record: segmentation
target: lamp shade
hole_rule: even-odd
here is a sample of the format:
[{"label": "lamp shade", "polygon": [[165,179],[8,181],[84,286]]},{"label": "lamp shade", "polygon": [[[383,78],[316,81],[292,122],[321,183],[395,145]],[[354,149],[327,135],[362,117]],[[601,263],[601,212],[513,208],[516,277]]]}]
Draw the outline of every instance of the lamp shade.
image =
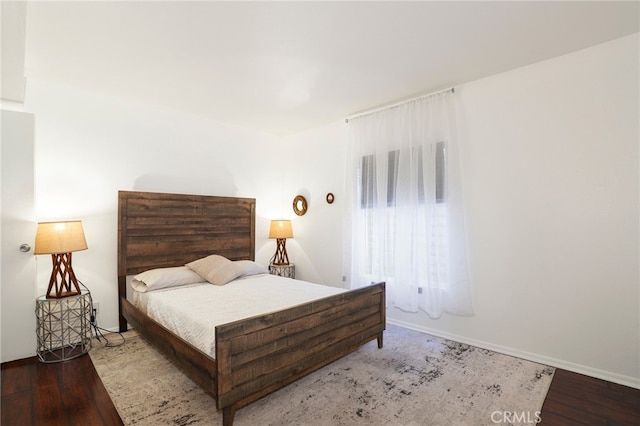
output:
[{"label": "lamp shade", "polygon": [[38,223],[36,236],[34,253],[35,255],[44,254],[53,254],[68,253],[88,249],[81,221],[65,221],[63,222],[44,222]]},{"label": "lamp shade", "polygon": [[270,225],[269,238],[283,239],[284,238],[293,238],[293,234],[292,230],[291,221],[289,220],[272,220]]}]

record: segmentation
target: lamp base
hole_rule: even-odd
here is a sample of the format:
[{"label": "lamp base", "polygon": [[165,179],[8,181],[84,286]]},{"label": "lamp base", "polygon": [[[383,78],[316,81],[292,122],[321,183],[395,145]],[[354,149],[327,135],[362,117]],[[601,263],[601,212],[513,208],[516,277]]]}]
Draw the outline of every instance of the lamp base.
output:
[{"label": "lamp base", "polygon": [[[46,299],[57,299],[82,294],[76,277],[71,265],[72,253],[63,253],[61,254],[52,254],[53,268],[46,295]],[[60,283],[58,280],[60,277]]]},{"label": "lamp base", "polygon": [[289,261],[288,256],[286,252],[286,238],[276,238],[277,246],[276,251],[273,262],[274,265],[283,266],[289,265]]}]

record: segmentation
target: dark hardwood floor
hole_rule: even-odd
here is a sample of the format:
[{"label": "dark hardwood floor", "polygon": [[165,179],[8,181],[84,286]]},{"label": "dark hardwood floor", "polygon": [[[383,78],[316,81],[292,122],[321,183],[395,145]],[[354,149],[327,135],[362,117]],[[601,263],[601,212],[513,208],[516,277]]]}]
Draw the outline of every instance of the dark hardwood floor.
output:
[{"label": "dark hardwood floor", "polygon": [[[89,356],[83,356],[72,360],[55,364],[40,364],[35,357],[2,364],[0,381],[2,388],[1,415],[2,425],[11,426],[48,425],[116,426],[123,424],[94,368]],[[640,390],[557,369],[541,412],[542,424],[551,426],[576,425],[640,425]]]},{"label": "dark hardwood floor", "polygon": [[97,374],[89,356],[85,355],[75,359],[55,364],[44,364],[39,362],[36,357],[1,364],[1,384],[2,390],[1,413],[2,425],[13,426],[45,425],[86,426],[100,425],[111,426],[124,425]]},{"label": "dark hardwood floor", "polygon": [[640,390],[620,385],[560,369],[557,368],[542,409],[541,424],[553,426],[574,425],[596,425],[600,426],[615,425],[640,425]]}]

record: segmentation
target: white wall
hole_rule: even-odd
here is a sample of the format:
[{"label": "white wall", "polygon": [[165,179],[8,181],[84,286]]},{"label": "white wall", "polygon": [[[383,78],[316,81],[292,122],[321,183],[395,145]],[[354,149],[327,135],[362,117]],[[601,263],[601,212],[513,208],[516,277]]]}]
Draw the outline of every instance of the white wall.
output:
[{"label": "white wall", "polygon": [[[287,198],[280,204],[286,204],[289,208],[285,215],[292,220],[294,238],[287,241],[287,250],[290,261],[296,264],[296,278],[343,288],[342,275],[342,257],[343,237],[342,230],[345,205],[344,184],[346,160],[346,129],[343,123],[335,123],[319,129],[313,130],[287,138],[281,142],[282,149],[289,153],[289,159],[282,184],[283,191]],[[299,217],[293,213],[292,204],[293,198],[299,194],[306,197],[309,209],[305,215]],[[326,203],[326,196],[329,192],[335,195],[335,201],[331,204]]]},{"label": "white wall", "polygon": [[468,131],[466,158],[466,176],[472,248],[472,269],[475,281],[476,318],[471,322],[457,320],[445,325],[423,319],[422,325],[460,334],[517,352],[537,354],[549,358],[549,362],[597,375],[612,375],[611,379],[640,385],[640,304],[638,265],[638,198],[639,92],[638,39],[637,35],[461,86],[459,94]]},{"label": "white wall", "polygon": [[[438,320],[390,309],[387,318],[425,331],[629,385],[640,387],[640,302],[638,265],[639,207],[638,145],[639,139],[638,34],[564,56],[456,87],[461,122],[466,122],[462,151],[471,272],[474,288],[475,315],[471,317],[444,316]],[[302,184],[307,184],[315,201],[325,190],[317,182],[343,175],[345,136],[340,122],[298,138],[292,143]],[[324,263],[328,257],[337,262],[328,240],[340,237],[312,208],[305,229],[305,243],[312,265],[322,265],[323,279],[342,269],[338,263]],[[339,201],[345,191],[335,193]]]},{"label": "white wall", "polygon": [[[171,111],[83,92],[42,81],[29,80],[25,108],[36,115],[35,153],[36,167],[36,221],[82,219],[89,250],[74,253],[74,269],[79,279],[90,288],[94,300],[100,303],[99,323],[104,328],[117,329],[117,215],[117,190],[131,190],[253,197],[257,199],[256,245],[259,263],[266,264],[270,255],[270,245],[275,243],[267,239],[268,221],[282,206],[277,205],[282,173],[272,149],[272,140],[265,136],[203,118],[187,116]],[[50,259],[45,256],[37,256],[39,293],[44,293],[51,269]]]}]

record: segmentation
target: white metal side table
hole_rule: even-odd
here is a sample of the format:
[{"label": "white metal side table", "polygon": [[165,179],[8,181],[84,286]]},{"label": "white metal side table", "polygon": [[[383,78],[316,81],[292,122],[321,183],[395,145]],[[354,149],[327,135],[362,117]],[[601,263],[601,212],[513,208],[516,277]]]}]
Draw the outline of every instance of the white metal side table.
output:
[{"label": "white metal side table", "polygon": [[37,337],[37,354],[40,361],[46,363],[60,362],[72,359],[87,353],[91,346],[91,316],[92,302],[90,293],[85,291],[78,295],[61,298],[47,298],[43,295],[37,298],[35,311],[37,319],[36,333]]},{"label": "white metal side table", "polygon": [[292,262],[287,265],[278,265],[271,263],[269,266],[269,270],[272,275],[275,275],[295,279],[295,266]]}]

